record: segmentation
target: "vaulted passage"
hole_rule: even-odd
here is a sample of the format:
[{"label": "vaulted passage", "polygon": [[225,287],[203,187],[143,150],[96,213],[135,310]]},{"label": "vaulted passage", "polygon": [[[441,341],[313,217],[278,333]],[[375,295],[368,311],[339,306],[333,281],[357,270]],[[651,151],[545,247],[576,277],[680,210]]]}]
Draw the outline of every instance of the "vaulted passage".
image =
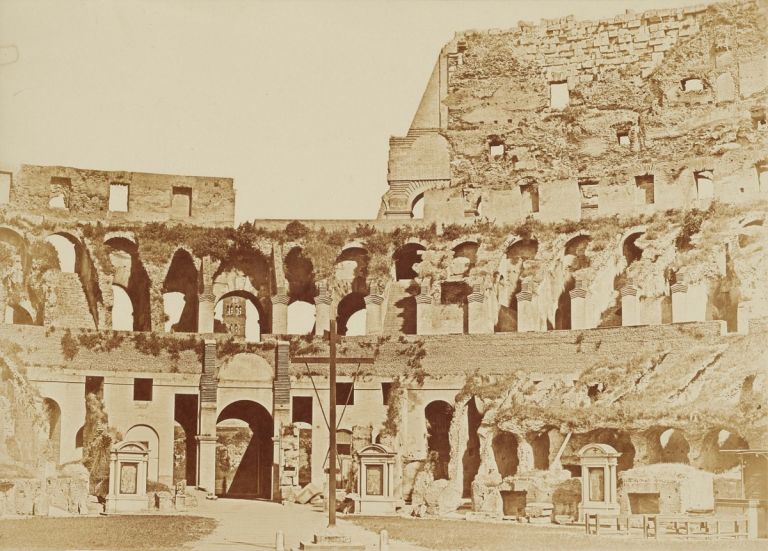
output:
[{"label": "vaulted passage", "polygon": [[363,294],[353,292],[342,299],[339,303],[337,310],[338,334],[351,336],[356,335],[365,335],[366,323],[366,309]]},{"label": "vaulted passage", "polygon": [[426,405],[425,411],[427,442],[427,447],[429,454],[429,459],[433,464],[434,479],[447,479],[451,450],[449,434],[454,411],[453,407],[445,401],[439,400]]},{"label": "vaulted passage", "polygon": [[271,333],[272,297],[275,288],[274,271],[271,263],[260,250],[251,246],[231,250],[219,267],[213,278],[215,284],[223,283],[228,285],[228,292],[235,292],[244,289],[233,283],[239,278],[247,279],[252,289],[245,288],[248,292],[239,295],[252,301],[257,307],[260,316],[259,321],[262,333]]},{"label": "vaulted passage", "polygon": [[303,249],[299,247],[295,247],[290,250],[286,256],[284,264],[284,271],[285,277],[288,283],[288,295],[292,302],[297,300],[312,303],[317,293],[314,277],[314,269],[311,259],[305,255]]},{"label": "vaulted passage", "polygon": [[353,293],[359,293],[365,296],[368,292],[368,284],[367,280],[369,259],[369,255],[367,250],[361,247],[348,247],[342,251],[336,260],[336,267],[335,271],[337,280],[349,282],[350,288]]},{"label": "vaulted passage", "polygon": [[413,267],[421,261],[420,252],[425,250],[425,247],[416,243],[409,243],[399,248],[394,254],[393,257],[395,264],[396,280],[407,280],[414,279],[417,275]]},{"label": "vaulted passage", "polygon": [[253,294],[246,291],[233,291],[222,296],[217,302],[214,308],[214,333],[227,333],[233,336],[243,338],[249,342],[258,342],[262,333],[269,333],[271,329],[265,326],[265,316],[261,309],[261,303]]},{"label": "vaulted passage", "polygon": [[165,313],[167,317],[165,330],[169,332],[196,332],[198,324],[199,285],[198,280],[198,272],[190,253],[180,248],[174,255],[163,285],[163,296]]},{"label": "vaulted passage", "polygon": [[514,476],[517,472],[519,462],[518,453],[518,443],[517,436],[509,432],[500,432],[494,436],[492,443],[492,447],[498,471],[502,477]]},{"label": "vaulted passage", "polygon": [[261,404],[247,400],[240,400],[226,406],[219,416],[217,423],[217,435],[218,439],[216,485],[218,493],[229,497],[270,499],[272,486],[273,442],[273,423],[271,415]]},{"label": "vaulted passage", "polygon": [[[126,294],[129,302],[113,300],[113,309],[112,314],[113,328],[138,331],[151,331],[150,279],[139,257],[137,245],[125,238],[112,238],[105,242],[110,251],[110,260],[114,268],[114,273],[113,277],[114,285]],[[127,311],[130,306],[130,315]],[[120,295],[120,291],[116,292]]]},{"label": "vaulted passage", "polygon": [[739,465],[739,457],[735,454],[726,452],[723,450],[736,450],[749,448],[747,441],[735,432],[724,428],[719,428],[709,432],[705,437],[702,444],[701,453],[697,461],[697,466],[705,470],[718,473],[726,471]]}]

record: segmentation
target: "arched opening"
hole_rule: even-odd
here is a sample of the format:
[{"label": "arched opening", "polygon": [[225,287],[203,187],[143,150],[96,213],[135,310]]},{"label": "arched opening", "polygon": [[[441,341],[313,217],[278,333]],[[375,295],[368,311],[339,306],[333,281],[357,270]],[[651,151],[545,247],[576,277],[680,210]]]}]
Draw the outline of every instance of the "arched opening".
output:
[{"label": "arched opening", "polygon": [[264,317],[261,311],[261,304],[251,293],[244,291],[233,291],[222,296],[217,302],[214,308],[214,333],[226,333],[236,337],[244,338],[247,342],[259,342],[261,333],[269,333],[269,329],[264,327],[263,323]]},{"label": "arched opening", "polygon": [[729,453],[724,453],[724,450],[749,449],[747,441],[735,432],[722,428],[718,428],[713,430],[706,435],[702,443],[701,454],[698,459],[699,467],[708,471],[717,473],[729,470],[739,465],[739,458],[737,454]]},{"label": "arched opening", "polygon": [[198,288],[198,272],[190,253],[180,248],[174,254],[162,287],[165,313],[166,317],[165,330],[169,332],[197,332],[198,322],[198,307],[199,303]]},{"label": "arched opening", "polygon": [[534,259],[538,251],[538,240],[531,238],[527,239],[520,239],[511,244],[507,249],[505,255],[511,264],[517,264],[522,261]]},{"label": "arched opening", "polygon": [[354,335],[366,335],[366,308],[363,294],[353,292],[342,299],[339,303],[337,310],[338,334],[351,336]]},{"label": "arched opening", "polygon": [[550,441],[548,429],[537,432],[529,432],[527,435],[527,439],[532,448],[535,469],[544,470],[549,469]]},{"label": "arched opening", "polygon": [[302,301],[308,303],[312,303],[317,291],[314,279],[313,265],[311,259],[308,258],[301,247],[295,247],[290,250],[286,256],[284,264],[284,269],[285,277],[288,283],[288,294],[292,302],[297,301]]},{"label": "arched opening", "polygon": [[76,255],[77,241],[65,234],[52,234],[46,238],[46,241],[52,245],[56,251],[59,262],[59,270],[64,273],[76,273]]},{"label": "arched opening", "polygon": [[127,291],[121,286],[112,284],[113,297],[112,320],[112,329],[120,331],[132,331],[134,328],[134,313],[132,301]]},{"label": "arched opening", "polygon": [[273,422],[270,413],[259,403],[248,400],[240,400],[227,405],[218,416],[217,425],[217,493],[230,497],[271,499],[273,452]]},{"label": "arched opening", "polygon": [[413,219],[424,219],[424,204],[425,206],[424,194],[423,193],[416,196],[413,200],[411,210]]},{"label": "arched opening", "polygon": [[43,401],[48,423],[48,439],[50,447],[50,458],[58,465],[61,461],[61,408],[55,400],[46,397]]},{"label": "arched opening", "polygon": [[670,428],[660,433],[659,438],[661,449],[659,456],[660,463],[689,463],[689,458],[690,446],[682,431],[672,428]]},{"label": "arched opening", "polygon": [[420,252],[425,250],[425,247],[417,243],[407,243],[401,247],[394,253],[393,257],[395,264],[396,280],[413,280],[417,275],[413,266],[421,261]]},{"label": "arched opening", "polygon": [[472,268],[476,265],[477,259],[477,253],[479,246],[477,242],[467,241],[458,245],[453,248],[454,258],[451,269],[454,275],[467,275]]},{"label": "arched opening", "polygon": [[453,407],[445,401],[438,400],[432,402],[426,406],[425,411],[427,442],[427,448],[435,479],[447,479],[451,449],[449,436],[451,423],[454,411]]},{"label": "arched opening", "polygon": [[125,434],[124,441],[135,441],[143,443],[149,449],[148,461],[147,480],[158,482],[159,476],[159,437],[155,429],[148,425],[141,424],[131,427]]},{"label": "arched opening", "polygon": [[368,294],[368,285],[367,280],[368,272],[369,254],[367,250],[361,247],[348,247],[336,258],[335,274],[338,281],[350,281],[352,292],[359,293],[364,295]]},{"label": "arched opening", "polygon": [[519,463],[518,450],[518,441],[517,436],[509,432],[499,432],[494,437],[492,441],[492,447],[498,472],[502,477],[513,476],[517,473]]},{"label": "arched opening", "polygon": [[643,232],[636,232],[628,236],[623,242],[622,249],[625,260],[628,268],[633,262],[638,260],[642,257],[643,249],[642,249],[636,245],[636,241],[643,235]]},{"label": "arched opening", "polygon": [[569,240],[565,245],[563,263],[570,271],[575,271],[589,266],[589,260],[586,253],[588,247],[591,240],[590,236],[586,235],[577,235]]},{"label": "arched opening", "polygon": [[98,327],[99,314],[97,305],[102,302],[102,298],[95,267],[86,249],[78,239],[69,233],[59,232],[46,237],[46,241],[54,247],[59,261],[60,271],[63,274],[76,273],[83,291],[85,299],[94,327]]},{"label": "arched opening", "polygon": [[450,319],[454,320],[461,319],[460,331],[456,325],[452,332],[468,333],[469,317],[468,298],[473,289],[464,281],[450,281],[441,283],[441,304],[447,307],[443,312],[443,318],[447,321]]},{"label": "arched opening", "polygon": [[[122,288],[129,298],[131,311],[131,326],[125,330],[142,331],[151,331],[150,279],[139,257],[137,245],[127,238],[117,237],[106,240],[105,244],[110,248],[110,259],[115,270],[113,278],[114,283]],[[123,313],[126,305],[121,304],[122,310],[118,310],[118,317],[124,318],[118,323],[122,326],[127,326],[127,316]],[[113,305],[113,328],[114,326],[115,310]]]},{"label": "arched opening", "polygon": [[[577,440],[584,443],[582,445],[589,443],[600,443],[610,445],[621,454],[617,462],[617,471],[621,471],[631,469],[634,464],[635,450],[628,432],[615,429],[597,429],[579,436],[581,437]],[[571,444],[575,449],[576,444],[572,437]]]},{"label": "arched opening", "polygon": [[303,335],[310,334],[314,331],[316,311],[314,304],[300,300],[296,300],[289,304],[287,310],[287,333],[295,335]]},{"label": "arched opening", "polygon": [[5,323],[19,325],[34,325],[34,320],[30,312],[20,305],[18,304],[10,304],[6,307],[5,316]]},{"label": "arched opening", "polygon": [[250,284],[249,295],[244,297],[254,301],[260,315],[261,333],[270,333],[272,322],[271,318],[272,306],[271,298],[275,289],[274,272],[271,262],[260,250],[252,246],[237,247],[228,253],[226,257],[213,277],[214,283],[225,279],[230,281],[228,290],[241,290],[245,287],[233,285],[232,277],[245,277]]}]

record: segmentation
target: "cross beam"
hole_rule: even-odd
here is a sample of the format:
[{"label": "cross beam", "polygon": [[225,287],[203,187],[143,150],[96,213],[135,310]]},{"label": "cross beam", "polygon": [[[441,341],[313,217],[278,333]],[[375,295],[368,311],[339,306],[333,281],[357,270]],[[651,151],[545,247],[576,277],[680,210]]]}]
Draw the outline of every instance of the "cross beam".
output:
[{"label": "cross beam", "polygon": [[329,364],[329,420],[328,424],[329,432],[329,480],[328,485],[329,491],[328,508],[330,529],[335,527],[336,521],[336,395],[336,364],[374,364],[374,359],[370,357],[354,357],[336,358],[336,343],[337,337],[336,320],[332,318],[330,322],[329,357],[295,357],[290,360],[295,363],[316,364]]}]

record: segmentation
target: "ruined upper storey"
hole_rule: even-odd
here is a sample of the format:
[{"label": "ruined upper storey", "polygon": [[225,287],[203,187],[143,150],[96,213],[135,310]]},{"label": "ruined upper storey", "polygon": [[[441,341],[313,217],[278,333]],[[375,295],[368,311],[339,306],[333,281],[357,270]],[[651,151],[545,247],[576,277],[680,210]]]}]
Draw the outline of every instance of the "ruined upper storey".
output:
[{"label": "ruined upper storey", "polygon": [[235,200],[232,178],[168,175],[118,171],[101,171],[55,166],[25,165],[16,170],[0,167],[0,209],[39,215],[53,222],[94,222],[99,221],[113,225],[122,223],[177,222],[203,226],[230,227],[234,226],[234,210]]},{"label": "ruined upper storey", "polygon": [[422,198],[426,221],[454,222],[484,218],[501,223],[518,222],[529,216],[545,221],[577,220],[596,215],[639,214],[664,209],[706,205],[714,199],[732,203],[748,202],[768,196],[768,126],[765,119],[768,102],[768,51],[766,2],[740,1],[674,10],[656,10],[639,14],[627,13],[606,21],[545,20],[538,27],[521,21],[516,29],[460,33],[442,49],[408,134],[390,139],[388,190],[382,200],[380,218],[412,218],[414,205]]}]

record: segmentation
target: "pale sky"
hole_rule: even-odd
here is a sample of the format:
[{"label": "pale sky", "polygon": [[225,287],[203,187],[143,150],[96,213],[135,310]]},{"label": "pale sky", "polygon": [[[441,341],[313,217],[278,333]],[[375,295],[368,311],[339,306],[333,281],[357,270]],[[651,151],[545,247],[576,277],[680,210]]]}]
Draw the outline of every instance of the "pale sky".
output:
[{"label": "pale sky", "polygon": [[0,56],[0,162],[74,166],[84,168],[231,177],[235,179],[238,222],[256,218],[375,218],[386,183],[388,137],[406,133],[440,49],[458,30],[513,27],[519,19],[532,21],[574,14],[581,19],[611,18],[629,8],[636,11],[701,3],[694,0],[452,1],[317,1],[313,2],[223,1],[0,1],[0,46],[16,46],[19,55],[15,64]]}]

